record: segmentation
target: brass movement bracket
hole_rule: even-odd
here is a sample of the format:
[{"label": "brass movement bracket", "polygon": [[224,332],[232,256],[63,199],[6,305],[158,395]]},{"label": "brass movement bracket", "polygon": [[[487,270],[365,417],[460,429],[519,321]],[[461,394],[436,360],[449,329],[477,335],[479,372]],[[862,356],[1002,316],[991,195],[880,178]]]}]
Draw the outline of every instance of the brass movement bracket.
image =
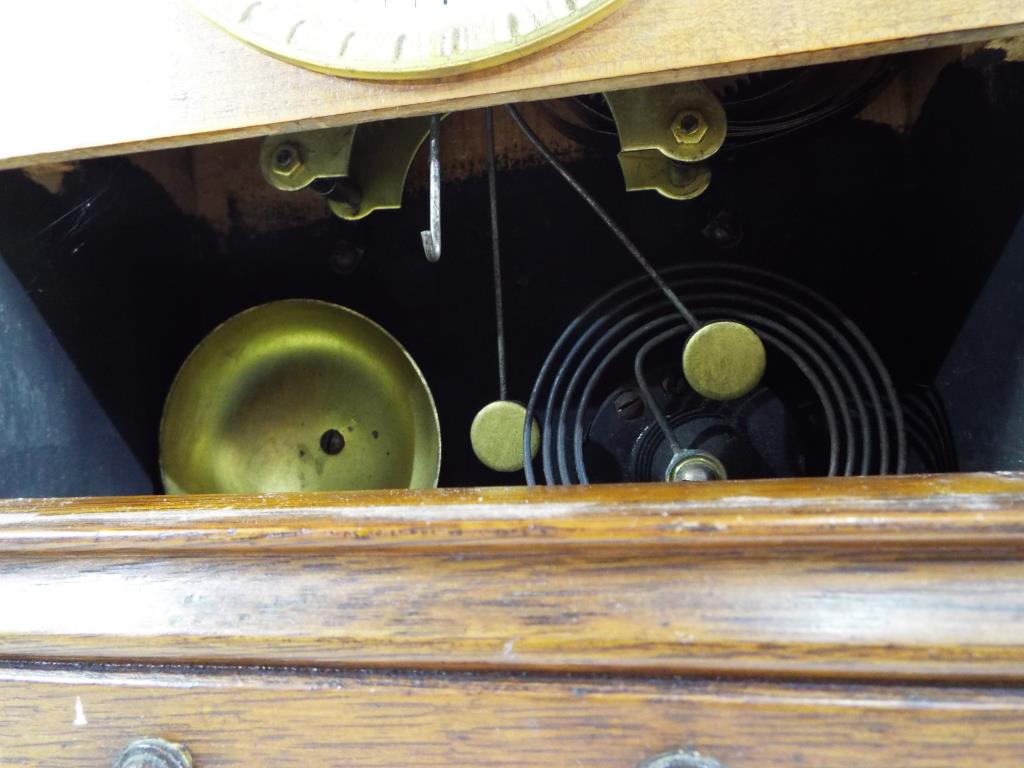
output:
[{"label": "brass movement bracket", "polygon": [[710,184],[711,172],[703,162],[719,151],[725,139],[727,124],[725,111],[717,97],[703,84],[690,82],[610,92],[604,94],[616,123],[621,145],[619,159],[628,191],[655,190],[667,198],[683,200],[695,198],[705,191]]},{"label": "brass movement bracket", "polygon": [[325,192],[331,211],[345,220],[359,220],[376,210],[400,208],[407,174],[417,152],[430,133],[430,116],[390,120],[340,128],[323,129],[270,137],[264,140],[260,155],[261,170],[268,183],[280,190],[294,191],[308,187],[318,180],[325,180]]}]

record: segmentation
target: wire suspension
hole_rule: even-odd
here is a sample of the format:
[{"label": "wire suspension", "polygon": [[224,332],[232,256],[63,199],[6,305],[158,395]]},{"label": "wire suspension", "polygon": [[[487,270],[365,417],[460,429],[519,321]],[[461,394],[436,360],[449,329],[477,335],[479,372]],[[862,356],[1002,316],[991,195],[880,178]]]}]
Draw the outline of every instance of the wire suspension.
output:
[{"label": "wire suspension", "polygon": [[632,241],[597,201],[553,154],[526,122],[514,105],[508,104],[506,108],[512,118],[528,140],[546,160],[597,214],[651,278],[692,328],[697,331],[701,326],[700,321],[687,307],[660,274],[648,261]]},{"label": "wire suspension", "polygon": [[499,398],[507,401],[508,394],[506,352],[504,322],[503,295],[500,248],[497,190],[497,180],[494,138],[493,108],[486,108],[485,113],[485,127],[488,168],[488,183],[490,207],[490,219],[496,325],[497,354],[499,381]]}]

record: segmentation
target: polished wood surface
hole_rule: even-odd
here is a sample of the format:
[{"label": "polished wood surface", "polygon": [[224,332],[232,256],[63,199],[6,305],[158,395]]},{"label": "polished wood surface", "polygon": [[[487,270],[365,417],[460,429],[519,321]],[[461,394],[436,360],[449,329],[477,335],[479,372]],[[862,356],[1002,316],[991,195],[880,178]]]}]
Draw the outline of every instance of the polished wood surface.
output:
[{"label": "polished wood surface", "polygon": [[632,768],[648,757],[681,747],[693,748],[731,768],[941,768],[982,765],[988,768],[1018,768],[1024,761],[1024,692],[1001,689],[819,685],[665,680],[549,679],[452,674],[414,676],[282,671],[134,669],[7,669],[0,669],[0,760],[6,768],[107,766],[125,745],[142,736],[157,736],[188,745],[198,768],[231,768],[237,766],[319,766],[345,768],[405,766],[543,768],[559,767]]},{"label": "polished wood surface", "polygon": [[744,72],[1010,36],[1024,31],[1024,5],[1017,0],[911,0],[903,3],[875,0],[634,0],[604,21],[562,44],[493,70],[439,81],[395,84],[347,80],[308,72],[258,53],[211,26],[179,0],[94,0],[88,3],[40,0],[5,4],[0,49],[6,119],[0,135],[0,168],[113,154],[470,107]]},{"label": "polished wood surface", "polygon": [[931,477],[743,482],[712,484],[364,493],[334,495],[9,501],[0,506],[0,658],[336,666],[355,668],[491,670],[630,674],[679,674],[1021,681],[1024,675],[1024,476],[964,475]]},{"label": "polished wood surface", "polygon": [[571,547],[629,549],[664,545],[678,549],[735,548],[775,550],[775,546],[838,545],[988,546],[995,550],[1024,546],[1024,473],[981,473],[951,475],[750,481],[698,484],[659,484],[375,491],[370,492],[240,495],[205,495],[0,500],[0,553],[23,555],[78,551],[85,554],[155,550],[179,555],[193,550],[254,551],[398,549],[477,552],[494,548],[531,550]]},{"label": "polished wood surface", "polygon": [[1024,473],[980,473],[894,477],[771,480],[699,484],[656,484],[375,491],[370,492],[114,497],[0,500],[0,553],[163,551],[179,554],[194,550],[270,551],[380,548],[466,550],[579,546],[624,548],[653,546],[774,548],[777,544],[894,544],[1015,547],[1024,544]]}]

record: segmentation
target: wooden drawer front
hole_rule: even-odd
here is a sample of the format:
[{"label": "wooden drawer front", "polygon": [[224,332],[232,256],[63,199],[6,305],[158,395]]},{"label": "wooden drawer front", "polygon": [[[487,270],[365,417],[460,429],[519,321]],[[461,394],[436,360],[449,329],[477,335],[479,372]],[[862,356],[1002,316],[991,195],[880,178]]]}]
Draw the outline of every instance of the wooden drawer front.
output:
[{"label": "wooden drawer front", "polygon": [[861,553],[849,557],[789,554],[779,559],[647,552],[629,555],[550,553],[510,555],[269,554],[258,558],[219,553],[173,557],[6,558],[0,564],[0,656],[22,659],[137,661],[160,663],[298,664],[356,667],[513,670],[587,673],[875,676],[899,675],[925,679],[974,677],[1024,679],[1024,561],[953,561],[937,559],[898,562]]},{"label": "wooden drawer front", "polygon": [[983,476],[630,487],[303,496],[4,502],[0,511],[0,766],[107,766],[130,741],[155,737],[189,745],[197,768],[228,766],[635,766],[662,752],[689,746],[731,768],[903,768],[1024,765],[1024,477]]},{"label": "wooden drawer front", "polygon": [[0,671],[0,761],[5,768],[107,766],[125,745],[140,737],[157,736],[187,744],[198,768],[269,766],[439,766],[444,768],[490,766],[600,766],[630,768],[661,752],[687,745],[719,760],[727,768],[813,767],[818,768],[944,768],[982,764],[989,768],[1017,768],[1024,763],[1024,691],[1007,690],[751,684],[671,681],[543,680],[494,676],[331,675],[318,673],[231,671],[120,671],[9,669]]}]

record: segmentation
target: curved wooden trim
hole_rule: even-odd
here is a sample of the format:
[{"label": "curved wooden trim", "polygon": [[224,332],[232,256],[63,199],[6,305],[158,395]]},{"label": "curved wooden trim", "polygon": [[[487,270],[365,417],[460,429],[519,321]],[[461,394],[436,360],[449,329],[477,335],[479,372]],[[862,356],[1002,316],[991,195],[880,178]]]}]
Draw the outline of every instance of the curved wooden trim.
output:
[{"label": "curved wooden trim", "polygon": [[681,485],[659,484],[528,489],[523,487],[245,496],[176,496],[0,501],[0,553],[140,551],[186,552],[200,550],[260,551],[397,549],[430,550],[534,549],[556,547],[614,547],[756,548],[786,545],[985,545],[1017,548],[1024,543],[1024,475],[1007,473],[904,477],[780,480]]},{"label": "curved wooden trim", "polygon": [[703,675],[1024,681],[1024,477],[1016,475],[959,476],[758,482],[678,486],[663,485],[372,493],[318,496],[103,499],[4,502],[0,511],[0,658],[293,665],[438,670],[485,670],[663,675]]}]

